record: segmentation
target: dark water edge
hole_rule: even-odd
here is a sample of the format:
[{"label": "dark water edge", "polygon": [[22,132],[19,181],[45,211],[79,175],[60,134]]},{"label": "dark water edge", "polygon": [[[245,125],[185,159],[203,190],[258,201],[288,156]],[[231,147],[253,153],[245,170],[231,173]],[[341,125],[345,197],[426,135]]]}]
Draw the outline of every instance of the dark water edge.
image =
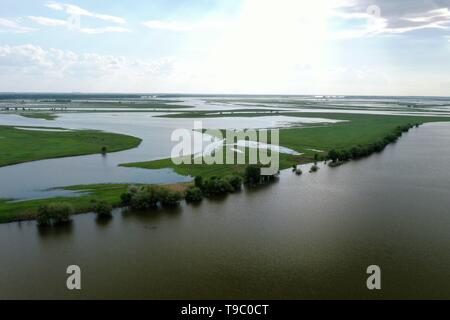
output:
[{"label": "dark water edge", "polygon": [[[279,183],[194,206],[183,206],[176,210],[135,214],[116,211],[113,220],[100,221],[92,214],[76,216],[71,225],[51,230],[38,229],[33,221],[0,225],[0,298],[65,299],[85,298],[166,299],[302,299],[325,298],[363,299],[450,298],[450,172],[448,164],[450,157],[450,126],[446,124],[430,124],[413,130],[380,154],[333,169],[324,167],[317,173],[298,177],[290,172],[283,172]],[[78,264],[82,270],[82,291],[77,293],[66,290],[66,266]],[[366,288],[366,268],[374,263],[382,268],[382,292],[369,292]]]}]

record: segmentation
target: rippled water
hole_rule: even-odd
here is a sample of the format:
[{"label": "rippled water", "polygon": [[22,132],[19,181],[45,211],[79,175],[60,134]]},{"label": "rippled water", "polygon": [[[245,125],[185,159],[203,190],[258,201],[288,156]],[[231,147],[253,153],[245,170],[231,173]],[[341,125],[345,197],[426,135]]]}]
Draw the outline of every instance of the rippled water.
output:
[{"label": "rippled water", "polygon": [[[209,200],[196,207],[184,205],[178,210],[137,214],[116,212],[112,221],[97,221],[93,214],[77,216],[69,227],[40,231],[33,222],[0,225],[0,298],[250,298],[254,299],[321,298],[450,298],[450,173],[448,169],[450,130],[449,124],[431,124],[413,130],[381,154],[334,169],[323,167],[317,174],[305,174],[299,177],[290,172],[283,172],[278,183],[253,191],[247,191],[219,200]],[[66,266],[77,263],[82,269],[82,292],[75,293],[65,290]],[[366,290],[366,268],[374,263],[382,268],[382,291],[376,293]]]}]

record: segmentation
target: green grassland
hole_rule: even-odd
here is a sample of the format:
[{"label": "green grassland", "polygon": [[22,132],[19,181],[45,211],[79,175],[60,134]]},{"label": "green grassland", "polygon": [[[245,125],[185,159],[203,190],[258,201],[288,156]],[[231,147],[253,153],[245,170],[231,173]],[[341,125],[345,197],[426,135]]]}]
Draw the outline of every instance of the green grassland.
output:
[{"label": "green grassland", "polygon": [[[288,116],[323,118],[341,120],[346,122],[329,125],[285,128],[280,130],[280,145],[303,154],[300,156],[280,154],[280,169],[286,169],[294,165],[312,162],[316,153],[321,158],[326,156],[331,149],[342,150],[348,150],[356,146],[367,146],[394,132],[397,127],[409,124],[422,124],[427,122],[450,121],[450,118],[436,117],[360,115],[354,114],[297,113],[289,113]],[[175,165],[170,158],[153,161],[123,164],[122,166],[149,169],[157,169],[170,168],[179,174],[187,176],[202,176],[206,178],[213,176],[221,177],[235,173],[243,173],[245,165],[231,165],[219,164],[213,165],[189,164]],[[259,114],[248,114],[247,117],[255,117]]]},{"label": "green grassland", "polygon": [[48,132],[50,131],[28,131],[6,126],[0,126],[0,167],[32,161],[47,159],[101,153],[104,146],[107,152],[113,152],[120,151],[136,147],[141,143],[141,139],[134,137],[125,135],[89,130],[63,131]]}]

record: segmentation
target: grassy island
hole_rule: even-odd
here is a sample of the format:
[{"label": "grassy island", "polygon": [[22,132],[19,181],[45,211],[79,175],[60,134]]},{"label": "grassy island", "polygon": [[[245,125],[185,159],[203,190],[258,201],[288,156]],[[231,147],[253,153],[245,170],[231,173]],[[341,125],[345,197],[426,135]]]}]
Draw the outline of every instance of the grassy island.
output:
[{"label": "grassy island", "polygon": [[66,130],[58,128],[18,127],[0,126],[0,167],[10,165],[39,160],[92,154],[108,152],[115,152],[135,148],[141,143],[141,139],[135,137],[124,135],[91,130]]}]

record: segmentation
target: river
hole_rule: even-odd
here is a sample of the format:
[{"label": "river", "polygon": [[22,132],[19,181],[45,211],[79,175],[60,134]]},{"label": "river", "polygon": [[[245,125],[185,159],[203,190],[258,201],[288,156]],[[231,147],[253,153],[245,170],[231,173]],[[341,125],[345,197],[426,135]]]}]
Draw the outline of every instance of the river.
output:
[{"label": "river", "polygon": [[[50,230],[39,229],[34,222],[13,223],[0,225],[0,298],[82,298],[215,299],[384,298],[450,298],[450,171],[448,167],[450,136],[450,124],[426,124],[405,134],[396,144],[388,146],[383,153],[333,169],[323,166],[319,172],[299,177],[288,171],[282,172],[279,182],[256,190],[248,190],[222,199],[208,200],[197,206],[183,205],[179,209],[136,214],[116,210],[113,219],[99,222],[93,214],[75,216],[71,225]],[[371,292],[366,289],[366,267],[376,264],[382,268],[382,292]],[[74,293],[66,289],[66,267],[73,264],[80,265],[82,272],[82,290]]]}]

